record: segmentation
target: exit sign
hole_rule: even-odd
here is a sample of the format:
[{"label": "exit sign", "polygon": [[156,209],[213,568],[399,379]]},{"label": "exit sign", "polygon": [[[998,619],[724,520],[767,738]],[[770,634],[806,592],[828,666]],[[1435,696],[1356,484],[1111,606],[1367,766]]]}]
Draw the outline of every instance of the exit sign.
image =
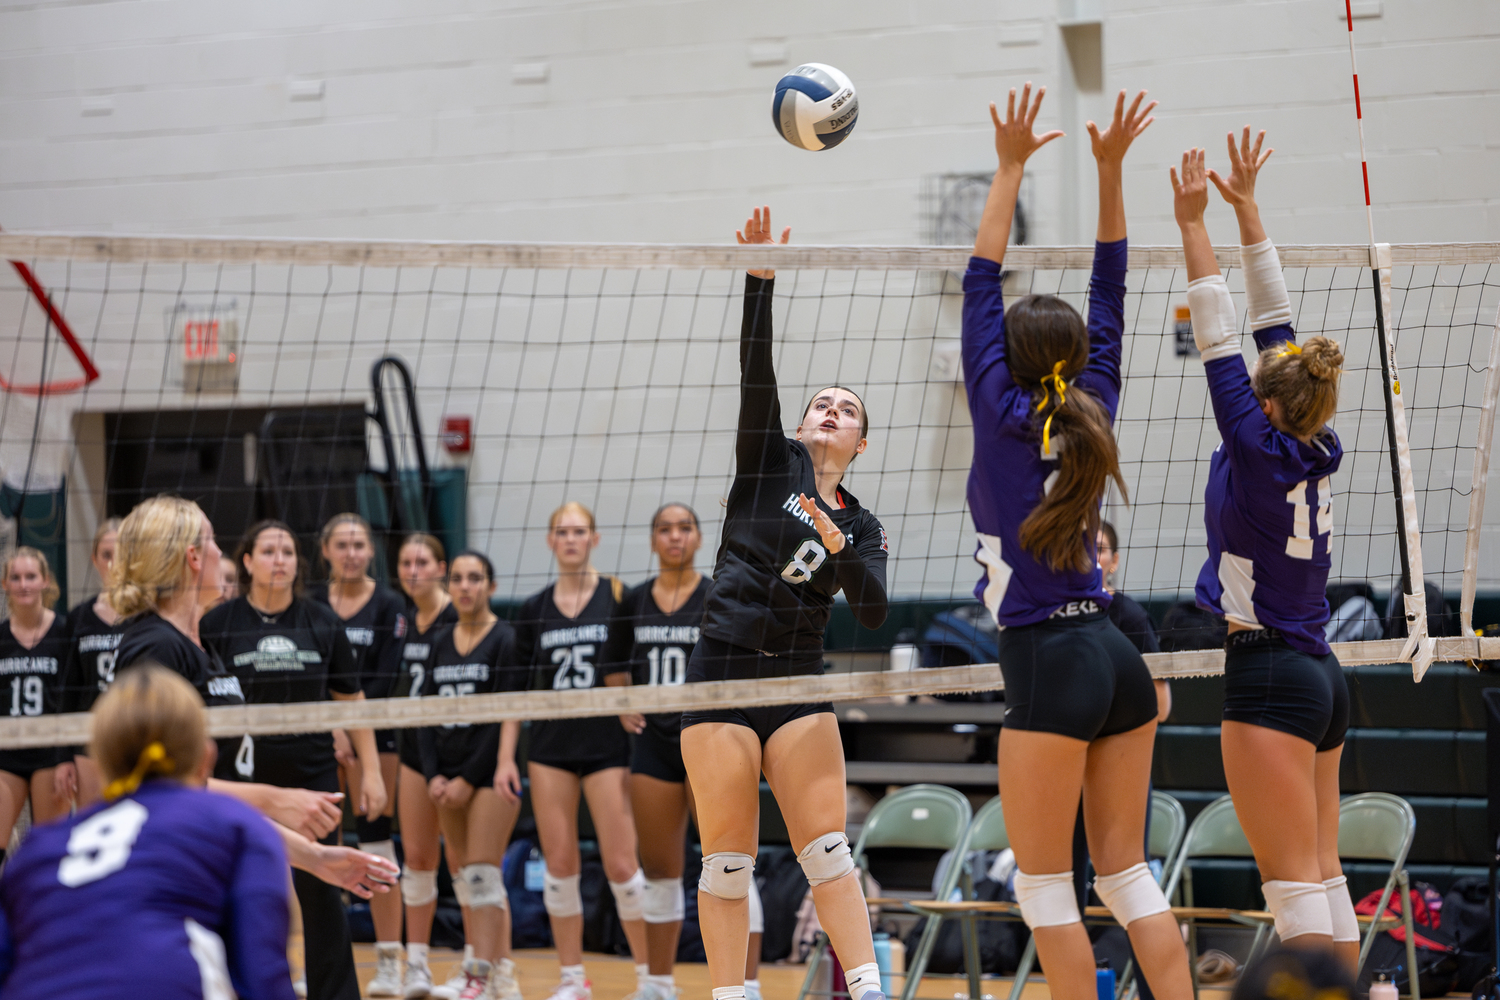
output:
[{"label": "exit sign", "polygon": [[234,391],[237,387],[240,352],[237,301],[205,303],[180,302],[171,310],[169,320],[180,364],[183,388],[188,391]]}]

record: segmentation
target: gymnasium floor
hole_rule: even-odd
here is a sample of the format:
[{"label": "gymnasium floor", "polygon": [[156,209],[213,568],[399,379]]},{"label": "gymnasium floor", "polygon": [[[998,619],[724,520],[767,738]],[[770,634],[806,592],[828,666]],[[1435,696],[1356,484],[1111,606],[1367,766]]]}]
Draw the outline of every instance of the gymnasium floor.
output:
[{"label": "gymnasium floor", "polygon": [[[594,1000],[621,1000],[635,988],[634,965],[626,958],[588,954],[584,961],[593,985]],[[518,967],[520,988],[526,1000],[546,1000],[557,981],[558,969],[555,954],[548,950],[522,950],[513,955]],[[762,965],[760,972],[764,1000],[795,1000],[806,970],[802,965]],[[711,990],[706,964],[683,964],[676,967],[675,976],[683,1000],[706,1000]],[[946,977],[925,979],[918,996],[943,1000],[966,997],[966,983],[960,979]],[[430,955],[430,966],[436,982],[443,982],[457,970],[462,952],[434,948]],[[362,985],[375,975],[374,946],[361,944],[354,947]],[[1001,1000],[1008,997],[1011,980],[985,977],[985,996]],[[1046,984],[1033,977],[1024,991],[1023,1000],[1050,1000]],[[1207,1000],[1226,1000],[1229,988],[1204,987],[1201,994]]]}]

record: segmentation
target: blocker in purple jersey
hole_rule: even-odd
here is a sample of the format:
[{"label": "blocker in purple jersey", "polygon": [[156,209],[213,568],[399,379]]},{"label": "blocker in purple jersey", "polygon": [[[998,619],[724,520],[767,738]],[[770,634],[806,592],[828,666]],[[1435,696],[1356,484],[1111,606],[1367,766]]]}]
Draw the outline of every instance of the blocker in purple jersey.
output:
[{"label": "blocker in purple jersey", "polygon": [[166,779],[152,779],[129,796],[92,807],[72,817],[36,827],[7,865],[0,881],[0,992],[9,1000],[227,1000],[293,1000],[285,949],[288,928],[287,859],[271,824],[241,802]]},{"label": "blocker in purple jersey", "polygon": [[[1007,366],[1000,264],[974,256],[965,275],[962,321],[962,363],[974,431],[974,455],[968,482],[968,502],[980,538],[975,558],[987,571],[973,590],[1002,627],[1036,624],[1069,605],[1092,600],[1101,610],[1111,603],[1100,569],[1054,571],[1020,546],[1020,526],[1043,498],[1066,440],[1052,440],[1050,457],[1044,456],[1041,435],[1035,427],[1032,392],[1016,383]],[[1089,361],[1074,383],[1092,393],[1113,419],[1119,401],[1127,240],[1096,244],[1088,307]],[[1095,539],[1087,538],[1088,551],[1095,551]]]}]

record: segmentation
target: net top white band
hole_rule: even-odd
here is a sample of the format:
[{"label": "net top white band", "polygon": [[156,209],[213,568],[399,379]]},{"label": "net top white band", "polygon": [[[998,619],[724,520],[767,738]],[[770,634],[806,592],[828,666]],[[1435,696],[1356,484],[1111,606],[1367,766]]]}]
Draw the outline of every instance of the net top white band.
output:
[{"label": "net top white band", "polygon": [[[0,257],[105,262],[280,264],[387,267],[428,266],[541,269],[610,268],[684,269],[799,268],[898,270],[948,270],[965,268],[972,251],[968,246],[885,246],[547,243],[334,240],[295,238],[251,238],[0,232]],[[1500,263],[1500,243],[1390,244],[1390,259],[1393,266]],[[1017,246],[1007,249],[1005,262],[1008,269],[1041,270],[1090,267],[1093,246]],[[1283,267],[1370,266],[1370,248],[1357,245],[1291,245],[1279,247]],[[1184,267],[1181,246],[1130,246],[1129,267]],[[1214,249],[1221,269],[1238,269],[1240,247],[1223,245]]]}]

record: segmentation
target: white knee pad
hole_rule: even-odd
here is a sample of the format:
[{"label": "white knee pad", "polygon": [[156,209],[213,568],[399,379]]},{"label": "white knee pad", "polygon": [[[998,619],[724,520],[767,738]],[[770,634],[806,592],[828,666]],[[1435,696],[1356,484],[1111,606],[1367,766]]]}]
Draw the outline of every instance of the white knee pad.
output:
[{"label": "white knee pad", "polygon": [[452,888],[456,902],[463,908],[471,907],[470,888],[461,875],[464,869],[460,868],[458,872],[454,873],[451,882]]},{"label": "white knee pad", "polygon": [[1040,875],[1030,875],[1017,870],[1014,880],[1014,892],[1025,923],[1029,929],[1070,924],[1081,921],[1072,871]]},{"label": "white knee pad", "polygon": [[1101,900],[1122,927],[1127,927],[1136,920],[1167,911],[1170,906],[1146,863],[1142,862],[1115,874],[1096,877],[1094,888]]},{"label": "white knee pad", "polygon": [[1306,883],[1283,880],[1273,880],[1261,884],[1268,908],[1275,917],[1275,930],[1283,943],[1307,934],[1332,936],[1332,922],[1327,891],[1322,883]]},{"label": "white knee pad", "polygon": [[683,920],[685,915],[685,895],[681,878],[669,878],[667,879],[647,879],[642,905],[642,915],[645,922],[652,924],[670,923]]},{"label": "white knee pad", "polygon": [[842,832],[831,832],[818,837],[803,848],[797,858],[811,886],[817,886],[840,878],[855,870],[847,836]]},{"label": "white knee pad", "polygon": [[583,909],[580,888],[580,875],[577,874],[563,878],[555,876],[548,870],[544,870],[544,905],[548,915],[556,917],[567,917],[580,915]]},{"label": "white knee pad", "polygon": [[752,877],[749,888],[748,900],[749,906],[749,923],[748,932],[752,934],[759,934],[764,932],[764,915],[762,901],[756,885]]},{"label": "white knee pad", "polygon": [[360,851],[381,857],[400,867],[396,854],[393,841],[388,839],[374,842],[360,842],[358,846]]},{"label": "white knee pad", "polygon": [[463,866],[459,872],[459,877],[455,882],[455,892],[460,884],[466,887],[468,896],[467,905],[474,907],[492,907],[507,910],[507,898],[499,865],[484,863],[476,863]]},{"label": "white knee pad", "polygon": [[1337,942],[1358,942],[1360,938],[1360,930],[1356,914],[1345,876],[1341,875],[1335,878],[1322,881],[1329,907],[1332,930],[1332,941]]},{"label": "white knee pad", "polygon": [[437,899],[437,872],[416,870],[407,866],[400,878],[401,891],[403,902],[409,906],[420,906],[432,903]]},{"label": "white knee pad", "polygon": [[703,857],[699,886],[699,890],[722,899],[731,900],[745,899],[753,884],[754,858],[748,854],[729,852],[716,852]]},{"label": "white knee pad", "polygon": [[647,888],[647,881],[642,870],[638,868],[627,881],[620,883],[608,882],[615,899],[617,914],[621,921],[642,920],[644,899]]}]

